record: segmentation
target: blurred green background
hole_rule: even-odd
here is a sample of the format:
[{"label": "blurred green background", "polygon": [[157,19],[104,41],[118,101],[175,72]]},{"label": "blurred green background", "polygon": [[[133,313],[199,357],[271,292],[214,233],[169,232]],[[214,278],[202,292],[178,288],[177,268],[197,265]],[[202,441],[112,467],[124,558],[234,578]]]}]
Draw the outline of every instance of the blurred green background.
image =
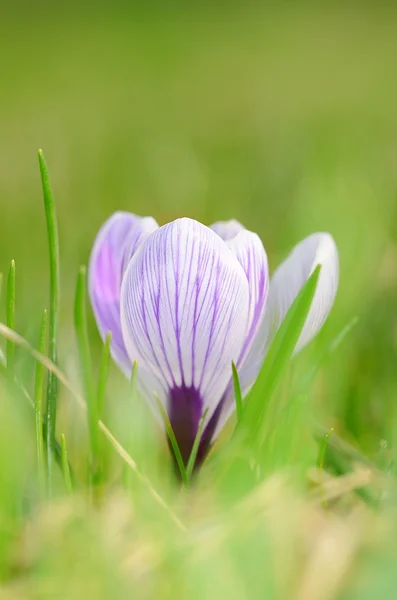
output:
[{"label": "blurred green background", "polygon": [[[357,314],[360,322],[324,369],[315,391],[323,421],[357,442],[370,454],[378,453],[380,439],[392,439],[397,387],[397,12],[388,4],[367,5],[290,3],[277,6],[238,3],[187,7],[153,5],[145,9],[108,3],[83,7],[71,4],[3,6],[0,27],[1,84],[0,89],[0,270],[6,273],[10,259],[15,258],[17,266],[17,330],[35,342],[42,308],[48,305],[48,257],[44,214],[36,151],[42,147],[48,162],[57,202],[61,245],[63,342],[60,351],[63,364],[74,347],[72,324],[74,286],[79,265],[86,262],[98,228],[113,211],[121,209],[154,216],[161,224],[185,214],[205,222],[235,217],[262,237],[273,270],[298,240],[317,230],[332,232],[340,250],[341,276],[336,306],[324,331],[309,353],[330,340]],[[99,350],[99,339],[91,316],[92,345]]]}]

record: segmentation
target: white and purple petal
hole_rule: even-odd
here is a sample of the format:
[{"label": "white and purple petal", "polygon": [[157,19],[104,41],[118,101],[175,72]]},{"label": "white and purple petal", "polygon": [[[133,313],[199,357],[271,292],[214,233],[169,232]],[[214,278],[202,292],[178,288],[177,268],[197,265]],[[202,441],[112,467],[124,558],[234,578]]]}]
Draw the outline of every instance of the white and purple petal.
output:
[{"label": "white and purple petal", "polygon": [[152,217],[141,217],[125,212],[116,212],[107,220],[98,233],[90,257],[88,276],[89,293],[92,307],[99,331],[103,341],[110,330],[112,337],[111,351],[114,359],[127,376],[131,374],[131,365],[126,352],[120,326],[120,296],[122,277],[125,269],[130,259],[145,239],[159,227]]},{"label": "white and purple petal", "polygon": [[196,434],[200,418],[207,409],[206,424],[210,421],[230,380],[231,362],[237,361],[245,341],[249,308],[249,288],[245,272],[231,250],[212,230],[194,220],[183,218],[163,226],[150,237],[131,261],[124,275],[121,296],[121,327],[130,361],[136,360],[152,373],[167,391],[166,408],[183,456],[187,460]]},{"label": "white and purple petal", "polygon": [[234,219],[226,221],[219,221],[214,223],[209,227],[215,232],[225,241],[230,240],[239,234],[240,232],[245,230],[244,226],[241,223]]},{"label": "white and purple petal", "polygon": [[[246,395],[256,380],[264,360],[266,353],[275,334],[285,317],[292,303],[307,280],[318,264],[322,265],[318,284],[308,316],[295,350],[295,354],[312,340],[324,323],[333,305],[338,285],[338,277],[339,269],[337,248],[331,235],[327,233],[318,233],[310,236],[298,244],[287,258],[276,270],[270,282],[270,287],[263,320],[257,329],[251,346],[238,366],[239,379],[243,395]],[[230,387],[223,401],[223,408],[216,427],[214,438],[218,435],[224,425],[233,413],[235,406],[234,390]]]},{"label": "white and purple petal", "polygon": [[308,316],[294,352],[297,352],[309,343],[322,327],[331,309],[335,299],[339,280],[339,265],[337,248],[333,237],[328,233],[315,233],[306,238],[295,247],[287,258],[276,270],[271,280],[268,303],[264,324],[264,333],[265,349],[269,346],[275,334],[285,317],[291,305],[306,281],[318,264],[322,266],[316,290]]},{"label": "white and purple petal", "polygon": [[257,333],[263,322],[269,286],[269,277],[267,256],[262,242],[258,235],[247,230],[243,229],[234,237],[226,242],[228,246],[232,251],[243,268],[246,275],[249,289],[249,304],[247,328],[244,344],[237,363],[237,367],[242,365],[256,337]]}]

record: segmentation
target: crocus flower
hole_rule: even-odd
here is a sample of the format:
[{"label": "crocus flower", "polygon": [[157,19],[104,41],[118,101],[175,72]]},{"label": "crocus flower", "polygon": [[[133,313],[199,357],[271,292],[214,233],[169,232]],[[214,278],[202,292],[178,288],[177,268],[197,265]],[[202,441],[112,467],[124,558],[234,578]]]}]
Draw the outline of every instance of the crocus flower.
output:
[{"label": "crocus flower", "polygon": [[259,237],[236,221],[218,222],[209,227],[189,218],[179,219],[160,227],[153,218],[118,212],[105,223],[98,233],[91,255],[89,269],[89,292],[94,313],[102,339],[112,332],[111,355],[127,377],[131,375],[133,361],[138,360],[138,378],[141,391],[157,413],[153,392],[157,393],[168,415],[184,461],[188,460],[201,418],[204,414],[204,427],[197,458],[198,464],[202,461],[219,432],[232,413],[235,405],[231,374],[231,361],[236,364],[244,394],[251,388],[258,374],[269,344],[302,286],[319,263],[322,267],[313,302],[295,351],[298,351],[311,340],[323,324],[333,304],[338,284],[338,254],[333,238],[328,233],[316,233],[303,240],[274,273],[270,285],[266,252]]}]

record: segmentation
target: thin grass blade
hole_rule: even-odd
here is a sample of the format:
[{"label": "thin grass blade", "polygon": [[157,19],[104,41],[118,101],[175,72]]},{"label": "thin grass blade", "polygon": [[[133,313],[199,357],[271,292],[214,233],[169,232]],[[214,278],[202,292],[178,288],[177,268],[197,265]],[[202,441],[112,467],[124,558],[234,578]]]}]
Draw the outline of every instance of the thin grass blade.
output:
[{"label": "thin grass blade", "polygon": [[[274,339],[258,377],[245,403],[241,420],[236,429],[244,432],[243,437],[247,436],[252,440],[258,441],[265,413],[270,399],[282,377],[291,358],[307,318],[317,285],[321,267],[319,264],[309,278],[292,304]],[[238,426],[242,425],[243,429]]]},{"label": "thin grass blade", "polygon": [[240,383],[238,373],[234,362],[232,362],[232,368],[233,380],[235,399],[237,420],[240,421],[242,415],[243,407],[243,402]]},{"label": "thin grass blade", "polygon": [[[36,447],[38,470],[39,484],[41,491],[44,495],[45,489],[45,483],[46,479],[43,434],[43,402],[44,380],[44,366],[40,361],[36,361],[35,380],[35,390],[34,395],[35,415]],[[38,351],[42,354],[46,354],[47,327],[48,319],[48,312],[45,308],[42,317],[39,338],[39,342]]]},{"label": "thin grass blade", "polygon": [[188,483],[186,471],[183,459],[180,451],[179,446],[167,414],[157,394],[154,392],[153,394],[157,405],[163,420],[165,428],[171,444],[177,464],[179,469],[183,484],[187,486]]},{"label": "thin grass blade", "polygon": [[203,414],[200,420],[198,429],[189,458],[188,463],[186,469],[186,478],[188,484],[190,483],[194,468],[201,439],[204,427],[205,420],[208,410],[207,408]]},{"label": "thin grass blade", "polygon": [[[49,348],[48,355],[50,360],[56,365],[58,361],[57,351],[59,318],[60,292],[60,267],[58,227],[56,213],[55,202],[50,182],[47,165],[42,150],[38,150],[38,155],[41,177],[44,201],[49,249],[50,281],[50,292],[49,315],[48,329],[49,333]],[[57,379],[51,371],[48,374],[47,397],[47,481],[49,494],[51,493],[52,485],[53,455],[55,448],[56,415],[57,393]]]}]

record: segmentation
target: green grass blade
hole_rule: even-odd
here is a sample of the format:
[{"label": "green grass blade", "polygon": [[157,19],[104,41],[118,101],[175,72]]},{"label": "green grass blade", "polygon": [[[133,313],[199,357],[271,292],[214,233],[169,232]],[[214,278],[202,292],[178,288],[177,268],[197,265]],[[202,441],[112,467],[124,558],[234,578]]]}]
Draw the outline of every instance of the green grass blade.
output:
[{"label": "green grass blade", "polygon": [[180,473],[183,483],[186,487],[188,484],[187,475],[183,459],[173,430],[167,414],[157,394],[154,392],[153,394],[157,405],[162,417],[166,431],[170,441],[174,454]]},{"label": "green grass blade", "polygon": [[[243,435],[257,441],[269,400],[276,388],[291,358],[305,323],[315,292],[320,272],[320,265],[318,265],[303,287],[291,306],[285,318],[275,336],[258,377],[246,401],[240,423],[244,426]],[[241,429],[238,424],[237,430]]]},{"label": "green grass blade", "polygon": [[[132,368],[130,383],[130,389],[131,391],[130,396],[130,400],[133,408],[136,402],[138,390],[137,389],[138,363],[135,359]],[[124,464],[123,471],[123,483],[127,491],[131,491],[133,488],[133,480],[132,473],[127,464]],[[132,443],[127,445],[127,449],[132,450],[128,446],[132,446]]]},{"label": "green grass blade", "polygon": [[105,343],[103,347],[98,380],[97,392],[97,396],[98,418],[102,420],[105,399],[107,382],[111,355],[110,350],[112,336],[110,331],[106,337]]},{"label": "green grass blade", "polygon": [[[43,401],[44,379],[44,366],[40,361],[36,361],[35,380],[35,390],[34,394],[35,416],[36,444],[39,484],[41,492],[44,493],[45,489],[45,462],[43,436]],[[38,351],[45,356],[46,353],[47,326],[48,318],[48,313],[46,309],[43,312],[40,330]]]},{"label": "green grass blade", "polygon": [[135,360],[133,364],[130,383],[132,399],[133,401],[136,399],[137,395],[137,388],[138,368],[138,362]]},{"label": "green grass blade", "polygon": [[188,463],[186,469],[186,475],[187,483],[190,483],[193,472],[200,443],[204,427],[205,418],[208,411],[208,409],[206,409],[203,414],[200,420],[198,429],[189,458]]},{"label": "green grass blade", "polygon": [[69,466],[67,450],[66,442],[64,434],[62,432],[61,437],[61,460],[62,470],[64,481],[65,487],[68,494],[71,494],[73,491],[71,476]]},{"label": "green grass blade", "polygon": [[[8,275],[7,284],[6,314],[6,323],[9,328],[15,330],[15,262],[13,259],[10,264]],[[13,341],[7,340],[6,351],[7,367],[11,378],[14,379],[15,348],[15,345]]]},{"label": "green grass blade", "polygon": [[235,398],[236,408],[237,420],[240,421],[242,415],[243,407],[243,403],[240,383],[238,373],[234,362],[232,362],[232,367],[233,381]]},{"label": "green grass blade", "polygon": [[[48,355],[50,360],[56,365],[58,361],[57,351],[59,316],[60,290],[60,268],[58,228],[54,197],[51,188],[47,166],[42,150],[38,150],[38,155],[41,177],[44,201],[49,248],[50,282],[49,323],[48,325],[49,337],[49,350]],[[55,447],[56,415],[57,391],[57,379],[53,373],[49,372],[48,376],[47,395],[47,482],[49,491],[51,494],[51,488],[53,464],[53,454]]]},{"label": "green grass blade", "polygon": [[101,465],[98,410],[97,397],[92,372],[92,367],[91,356],[88,338],[86,312],[86,269],[83,265],[80,269],[77,281],[75,299],[75,327],[78,345],[81,373],[83,381],[87,409],[90,449],[89,472],[90,470],[90,483],[95,485],[101,482]]}]

